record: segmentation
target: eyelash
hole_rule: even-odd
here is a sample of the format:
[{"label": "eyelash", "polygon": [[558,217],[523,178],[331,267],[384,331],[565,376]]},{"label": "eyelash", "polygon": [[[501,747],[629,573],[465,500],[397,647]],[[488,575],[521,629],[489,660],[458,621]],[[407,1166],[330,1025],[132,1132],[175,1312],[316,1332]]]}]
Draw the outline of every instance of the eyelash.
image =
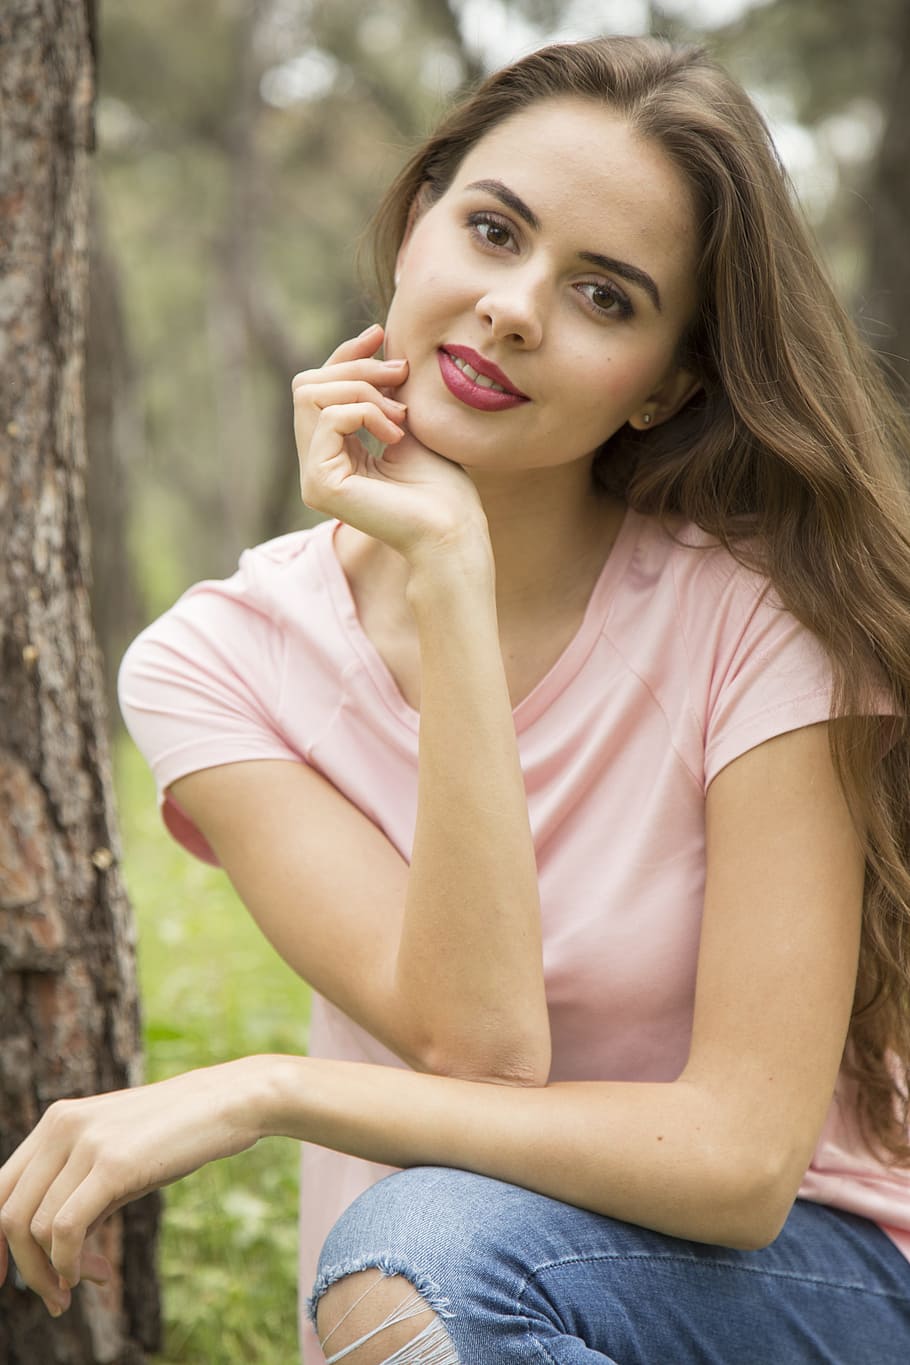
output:
[{"label": "eyelash", "polygon": [[[583,295],[594,313],[603,317],[618,316],[624,319],[631,317],[634,311],[631,301],[612,281],[599,280],[580,283],[575,287],[579,290],[587,289],[602,290],[609,294],[612,308],[602,308],[586,295]],[[494,213],[485,211],[472,213],[468,217],[467,222],[475,237],[484,248],[494,250],[508,249],[505,245],[493,243],[478,230],[483,227],[494,227],[508,233],[511,238],[515,240],[515,232],[510,222]],[[615,305],[616,312],[611,311]]]}]

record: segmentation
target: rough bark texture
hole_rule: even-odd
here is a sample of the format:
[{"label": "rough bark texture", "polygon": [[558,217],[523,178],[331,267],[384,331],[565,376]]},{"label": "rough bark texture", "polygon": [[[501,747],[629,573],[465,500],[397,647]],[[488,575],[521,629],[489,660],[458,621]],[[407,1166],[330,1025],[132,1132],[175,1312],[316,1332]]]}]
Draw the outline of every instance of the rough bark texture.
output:
[{"label": "rough bark texture", "polygon": [[93,578],[91,595],[95,635],[101,651],[107,708],[112,731],[117,727],[116,679],[119,663],[126,646],[144,624],[136,579],[128,549],[129,494],[134,470],[142,459],[143,433],[130,339],[122,307],[119,273],[106,239],[102,202],[96,186],[91,197],[89,244],[89,286],[87,320],[85,389],[88,460],[87,493]]},{"label": "rough bark texture", "polygon": [[[83,379],[87,254],[88,176],[93,101],[93,17],[90,0],[6,0],[0,11],[0,412],[0,1158],[9,1154],[53,1099],[125,1086],[140,1079],[141,1058],[130,910],[123,887],[110,781],[101,677],[89,610]],[[82,1285],[68,1314],[54,1322],[36,1297],[9,1281],[0,1291],[0,1360],[6,1365],[135,1365],[157,1344],[159,1313],[153,1261],[157,1205],[154,1198],[123,1209],[98,1235],[117,1272],[105,1291]]]}]

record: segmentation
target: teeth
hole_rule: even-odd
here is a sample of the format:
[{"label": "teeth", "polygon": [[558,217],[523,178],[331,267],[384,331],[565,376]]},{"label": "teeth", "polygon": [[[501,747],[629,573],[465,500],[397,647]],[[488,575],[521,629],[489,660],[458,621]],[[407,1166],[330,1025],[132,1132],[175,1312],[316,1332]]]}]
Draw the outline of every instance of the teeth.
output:
[{"label": "teeth", "polygon": [[492,389],[499,392],[505,393],[508,391],[488,377],[479,373],[462,358],[455,356],[451,356],[453,363],[475,383],[479,386]]}]

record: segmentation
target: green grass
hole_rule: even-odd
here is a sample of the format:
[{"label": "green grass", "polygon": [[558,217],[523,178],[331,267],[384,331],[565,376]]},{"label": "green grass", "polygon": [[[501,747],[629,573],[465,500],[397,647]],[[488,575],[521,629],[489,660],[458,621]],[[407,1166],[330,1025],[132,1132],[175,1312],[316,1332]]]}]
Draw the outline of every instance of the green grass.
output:
[{"label": "green grass", "polygon": [[[129,739],[121,738],[115,748],[115,779],[123,839],[125,874],[139,929],[139,973],[144,1012],[147,1079],[158,1080],[178,1072],[252,1053],[305,1051],[309,993],[261,935],[221,871],[197,861],[172,840],[159,820],[152,777]],[[290,1141],[270,1139],[238,1157],[211,1165],[164,1191],[165,1212],[159,1259],[166,1323],[164,1352],[155,1365],[293,1365],[298,1359],[296,1323],[296,1249],[298,1145]]]}]

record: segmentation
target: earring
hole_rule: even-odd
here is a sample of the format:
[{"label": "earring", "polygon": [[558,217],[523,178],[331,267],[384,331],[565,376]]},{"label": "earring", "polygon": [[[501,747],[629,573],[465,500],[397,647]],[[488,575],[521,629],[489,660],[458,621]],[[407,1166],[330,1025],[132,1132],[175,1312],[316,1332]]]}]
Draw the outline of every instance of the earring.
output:
[{"label": "earring", "polygon": [[653,414],[649,412],[645,412],[642,416],[641,420],[643,425],[648,425],[651,423]]}]

